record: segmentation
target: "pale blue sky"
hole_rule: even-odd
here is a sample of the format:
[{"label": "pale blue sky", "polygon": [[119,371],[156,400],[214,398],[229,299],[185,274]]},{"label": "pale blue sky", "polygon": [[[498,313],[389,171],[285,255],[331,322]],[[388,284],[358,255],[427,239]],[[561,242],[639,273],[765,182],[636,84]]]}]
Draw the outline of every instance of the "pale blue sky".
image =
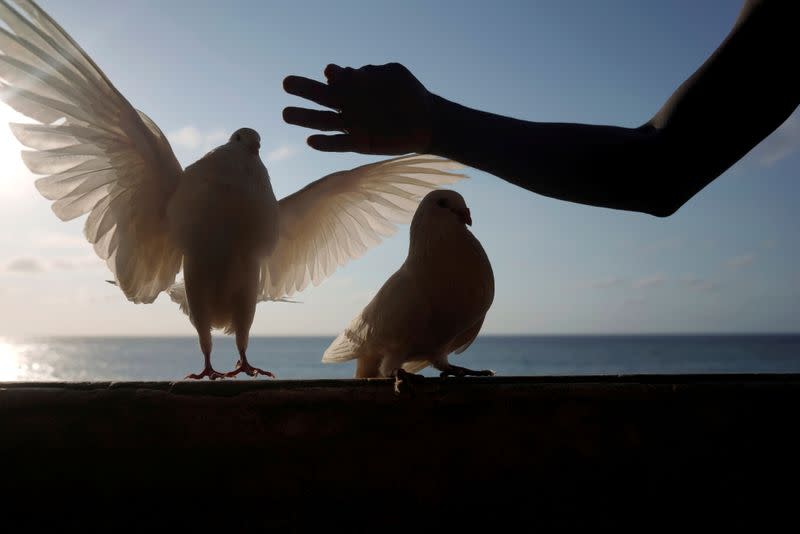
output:
[{"label": "pale blue sky", "polygon": [[[131,103],[151,116],[170,137],[180,161],[186,166],[242,125],[261,132],[263,153],[279,198],[328,173],[378,159],[374,157],[316,153],[304,145],[308,131],[283,123],[281,109],[301,102],[281,91],[281,80],[289,73],[319,78],[327,62],[356,66],[398,61],[407,65],[431,90],[465,105],[531,120],[638,126],[652,115],[677,86],[699,66],[727,34],[740,8],[739,1],[665,2],[526,1],[522,2],[222,2],[42,0],[41,5],[82,45]],[[796,113],[781,129],[669,219],[564,203],[533,194],[469,168],[470,180],[456,185],[473,212],[474,230],[494,265],[497,293],[483,333],[794,332],[800,332],[800,251],[797,238],[797,170],[800,158],[800,119]],[[129,335],[194,334],[189,322],[164,295],[150,306],[129,304],[118,290],[103,282],[109,273],[82,237],[83,218],[66,224],[57,220],[19,160],[18,146],[5,125],[0,127],[0,157],[5,170],[0,180],[0,335]],[[402,227],[397,235],[339,271],[320,286],[298,295],[303,304],[260,304],[252,334],[332,334],[343,328],[405,257],[409,229]],[[6,123],[12,112],[2,105],[0,119]]]}]

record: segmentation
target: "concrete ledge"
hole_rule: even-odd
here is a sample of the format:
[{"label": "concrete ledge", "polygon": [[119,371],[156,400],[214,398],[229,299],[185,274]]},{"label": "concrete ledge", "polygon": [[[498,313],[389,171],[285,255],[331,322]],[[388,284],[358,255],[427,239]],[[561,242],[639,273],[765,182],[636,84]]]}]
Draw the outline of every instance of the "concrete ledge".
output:
[{"label": "concrete ledge", "polygon": [[800,471],[797,409],[800,405],[800,375],[687,375],[672,376],[428,379],[411,394],[398,397],[387,380],[249,381],[153,383],[0,383],[0,491],[7,495],[76,494],[99,497],[147,495],[163,502],[178,495],[215,499],[222,495],[256,496],[268,512],[258,527],[296,525],[308,519],[342,520],[396,518],[399,509],[414,514],[436,512],[443,525],[477,525],[482,521],[525,520],[527,525],[623,525],[635,512],[677,521],[696,511],[718,524],[726,518],[739,525],[744,518],[794,512],[781,504],[795,501],[797,490],[785,491],[777,484],[796,481]]}]

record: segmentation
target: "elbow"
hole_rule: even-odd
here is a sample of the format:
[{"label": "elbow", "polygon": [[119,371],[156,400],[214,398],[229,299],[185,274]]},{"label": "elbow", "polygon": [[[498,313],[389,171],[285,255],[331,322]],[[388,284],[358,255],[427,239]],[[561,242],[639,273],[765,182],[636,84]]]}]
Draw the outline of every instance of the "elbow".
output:
[{"label": "elbow", "polygon": [[707,185],[715,179],[719,173],[700,170],[690,173],[685,170],[686,166],[670,166],[664,165],[648,185],[647,192],[642,195],[643,203],[639,210],[659,218],[668,218],[675,214]]},{"label": "elbow", "polygon": [[652,204],[643,209],[643,212],[658,218],[667,218],[673,215],[683,206],[684,202],[657,202],[659,203]]},{"label": "elbow", "polygon": [[668,218],[678,212],[709,180],[701,176],[706,173],[700,169],[701,158],[690,149],[680,148],[676,144],[664,130],[647,125],[641,128],[646,142],[642,144],[637,173],[641,176],[648,176],[646,180],[640,182],[639,191],[640,204],[638,211],[660,218]]},{"label": "elbow", "polygon": [[679,211],[690,199],[694,195],[694,191],[686,187],[687,186],[670,173],[666,176],[658,176],[650,183],[648,188],[640,197],[642,202],[638,210],[658,218],[669,218]]},{"label": "elbow", "polygon": [[631,185],[637,184],[630,189],[632,195],[629,209],[660,218],[666,218],[675,214],[686,201],[679,199],[673,188],[674,184],[670,178],[674,175],[671,154],[673,153],[662,130],[657,128],[650,122],[638,128],[636,148],[628,159],[629,164],[628,173]]},{"label": "elbow", "polygon": [[640,195],[641,202],[638,207],[641,212],[660,218],[667,218],[672,216],[680,210],[688,201],[692,197],[694,193],[689,191],[680,180],[671,179],[667,176],[657,176],[653,181],[648,184],[647,190]]},{"label": "elbow", "polygon": [[701,181],[691,180],[682,180],[671,173],[667,176],[660,177],[651,186],[646,194],[641,197],[645,200],[639,210],[659,218],[668,218],[675,214],[697,194],[710,179]]}]

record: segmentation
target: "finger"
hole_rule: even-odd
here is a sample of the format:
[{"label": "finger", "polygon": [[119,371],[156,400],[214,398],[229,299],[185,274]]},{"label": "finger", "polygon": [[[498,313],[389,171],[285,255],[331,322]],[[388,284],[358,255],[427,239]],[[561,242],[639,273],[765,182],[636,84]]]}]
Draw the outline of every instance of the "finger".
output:
[{"label": "finger", "polygon": [[327,85],[318,81],[303,77],[290,75],[285,78],[283,82],[283,86],[285,91],[290,94],[305,98],[323,106],[331,108],[336,108],[336,99],[331,88]]},{"label": "finger", "polygon": [[343,131],[344,125],[341,115],[337,113],[329,111],[314,110],[295,107],[288,107],[283,110],[283,117],[284,121],[290,124],[325,131]]},{"label": "finger", "polygon": [[324,74],[330,86],[346,86],[354,77],[357,71],[350,67],[343,68],[333,64],[329,64],[325,69]]},{"label": "finger", "polygon": [[324,70],[324,75],[329,82],[341,76],[345,69],[337,65],[333,64],[328,64]]},{"label": "finger", "polygon": [[355,151],[355,148],[353,144],[353,138],[348,134],[339,134],[337,135],[314,135],[309,137],[307,141],[310,146],[317,150],[328,152],[344,152]]}]

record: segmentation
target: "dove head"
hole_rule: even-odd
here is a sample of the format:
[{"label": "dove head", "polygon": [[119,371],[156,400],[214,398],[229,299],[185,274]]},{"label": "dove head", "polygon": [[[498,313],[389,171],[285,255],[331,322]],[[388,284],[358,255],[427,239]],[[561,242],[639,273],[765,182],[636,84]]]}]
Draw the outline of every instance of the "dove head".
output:
[{"label": "dove head", "polygon": [[248,128],[240,128],[232,134],[229,140],[230,144],[239,145],[245,150],[253,155],[257,155],[260,149],[260,135],[255,130]]},{"label": "dove head", "polygon": [[472,221],[470,212],[463,197],[457,192],[450,190],[435,190],[428,193],[421,202],[414,217],[416,219],[417,217],[430,220],[432,224],[443,225],[448,225],[452,224],[461,225],[472,225]]},{"label": "dove head", "polygon": [[455,191],[442,189],[429,192],[421,201],[412,219],[410,231],[411,245],[424,243],[428,246],[433,246],[442,239],[447,239],[453,232],[466,231],[465,225],[471,225],[472,221],[470,212],[463,197]]}]

